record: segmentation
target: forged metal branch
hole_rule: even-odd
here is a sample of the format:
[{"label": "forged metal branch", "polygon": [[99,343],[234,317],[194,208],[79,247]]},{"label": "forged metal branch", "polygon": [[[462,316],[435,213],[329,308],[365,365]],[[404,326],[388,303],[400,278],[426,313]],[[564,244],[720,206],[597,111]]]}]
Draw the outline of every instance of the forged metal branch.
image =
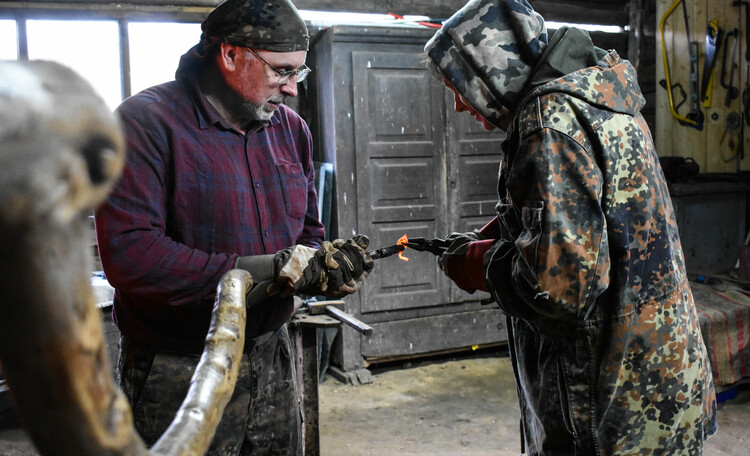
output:
[{"label": "forged metal branch", "polygon": [[203,455],[209,446],[224,410],[233,393],[238,375],[241,357],[243,352],[246,317],[245,296],[252,286],[252,278],[246,270],[233,269],[224,274],[217,290],[217,298],[203,353],[191,381],[191,385],[187,395],[170,426],[165,433],[153,447],[151,453],[155,455],[174,456],[196,456]]},{"label": "forged metal branch", "polygon": [[[100,310],[96,306],[90,280],[92,266],[87,217],[109,192],[124,166],[125,147],[117,119],[86,81],[65,66],[49,62],[0,62],[0,253],[0,362],[20,417],[41,455],[68,456],[147,455],[148,451],[133,427],[132,411],[124,394],[115,385],[107,355]],[[187,397],[174,423],[154,448],[155,455],[202,455],[207,449],[224,408],[233,391],[244,346],[245,296],[253,282],[248,272],[232,270],[221,278],[205,348]]]}]

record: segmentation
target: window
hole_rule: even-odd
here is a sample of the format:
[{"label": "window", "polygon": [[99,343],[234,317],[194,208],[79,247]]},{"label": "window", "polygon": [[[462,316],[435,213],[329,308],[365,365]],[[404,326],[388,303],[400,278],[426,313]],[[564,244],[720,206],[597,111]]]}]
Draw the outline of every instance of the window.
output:
[{"label": "window", "polygon": [[111,109],[116,108],[122,100],[118,23],[114,21],[79,21],[47,20],[27,20],[28,50],[30,60],[53,60],[68,66],[90,82]]},{"label": "window", "polygon": [[128,30],[130,46],[131,88],[133,94],[154,85],[173,80],[181,56],[199,42],[201,33],[200,23],[172,23],[134,22],[128,24]]},{"label": "window", "polygon": [[17,54],[18,50],[16,24],[15,20],[0,20],[0,60],[15,60],[19,57]]}]

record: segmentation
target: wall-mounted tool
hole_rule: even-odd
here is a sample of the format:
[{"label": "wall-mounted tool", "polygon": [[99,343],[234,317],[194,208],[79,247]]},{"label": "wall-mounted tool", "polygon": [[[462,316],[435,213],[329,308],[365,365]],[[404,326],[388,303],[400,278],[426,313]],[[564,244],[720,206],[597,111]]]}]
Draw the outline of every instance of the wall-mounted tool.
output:
[{"label": "wall-mounted tool", "polygon": [[675,108],[669,64],[665,38],[665,24],[667,19],[682,2],[685,22],[686,35],[690,41],[690,37],[687,9],[684,0],[676,0],[667,10],[660,20],[660,27],[662,54],[668,97],[669,104],[672,114],[682,126],[683,125],[702,130],[704,117],[700,109],[698,79],[698,43],[689,41],[690,68],[689,85],[689,90],[690,112],[685,116],[680,115]]},{"label": "wall-mounted tool", "polygon": [[[745,16],[745,56],[748,72],[750,72],[750,34],[747,29],[750,22],[750,2],[742,0],[736,0],[731,3],[732,7],[744,8]],[[750,127],[750,75],[748,79],[742,94],[742,100],[744,111],[743,113],[745,122]]]},{"label": "wall-mounted tool", "polygon": [[741,117],[739,113],[735,112],[730,112],[727,116],[725,120],[725,128],[724,132],[721,137],[719,144],[722,145],[725,138],[727,134],[733,135],[738,131],[741,126]]},{"label": "wall-mounted tool", "polygon": [[[750,2],[743,0],[734,0],[731,5],[731,6],[740,8],[744,7],[745,11],[745,27],[748,28],[748,21],[750,21]],[[750,34],[745,33],[745,60],[750,61]]]},{"label": "wall-mounted tool", "polygon": [[[734,86],[734,79],[735,73],[739,66],[737,62],[737,54],[739,30],[735,28],[726,33],[724,40],[722,67],[721,70],[721,78],[720,82],[722,87],[726,90],[725,106],[730,107],[733,100],[739,97],[739,87]],[[730,41],[732,49],[731,60],[727,61],[727,51],[730,46]],[[727,83],[727,73],[729,78]],[[727,70],[727,65],[730,68]]]},{"label": "wall-mounted tool", "polygon": [[701,96],[701,100],[704,108],[710,107],[711,103],[712,85],[713,73],[718,57],[718,51],[721,46],[723,35],[723,30],[716,20],[711,20],[707,28],[705,43],[705,50],[703,74],[700,92]]}]

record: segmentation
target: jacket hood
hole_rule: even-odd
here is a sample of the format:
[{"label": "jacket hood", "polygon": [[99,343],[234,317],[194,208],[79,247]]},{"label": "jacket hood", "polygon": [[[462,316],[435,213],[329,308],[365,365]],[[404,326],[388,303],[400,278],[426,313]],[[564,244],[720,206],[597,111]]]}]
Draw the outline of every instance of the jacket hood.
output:
[{"label": "jacket hood", "polygon": [[524,0],[471,0],[446,21],[441,28],[425,46],[425,51],[441,72],[444,78],[486,119],[498,127],[505,108],[513,112],[526,89],[527,82],[547,43],[547,31],[543,18]]},{"label": "jacket hood", "polygon": [[630,62],[621,58],[616,51],[612,50],[605,54],[594,66],[583,68],[556,79],[537,86],[524,98],[526,99],[539,97],[547,93],[564,93],[576,98],[584,100],[589,104],[615,112],[636,115],[646,103],[637,81],[637,72]]}]

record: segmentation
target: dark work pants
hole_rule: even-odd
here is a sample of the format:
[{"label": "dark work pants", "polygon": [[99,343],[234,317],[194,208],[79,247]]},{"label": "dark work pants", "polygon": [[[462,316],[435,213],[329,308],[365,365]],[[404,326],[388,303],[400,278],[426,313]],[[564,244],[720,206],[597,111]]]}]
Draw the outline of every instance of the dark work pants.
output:
[{"label": "dark work pants", "polygon": [[[301,436],[302,420],[291,345],[286,325],[268,337],[259,337],[252,348],[247,348],[241,360],[239,376],[234,393],[225,410],[207,454],[212,456],[283,455],[298,455],[302,453]],[[123,335],[121,341],[118,380],[133,409],[135,427],[147,445],[152,446],[168,428],[187,393],[190,380],[201,355],[158,353],[150,346]]]}]

